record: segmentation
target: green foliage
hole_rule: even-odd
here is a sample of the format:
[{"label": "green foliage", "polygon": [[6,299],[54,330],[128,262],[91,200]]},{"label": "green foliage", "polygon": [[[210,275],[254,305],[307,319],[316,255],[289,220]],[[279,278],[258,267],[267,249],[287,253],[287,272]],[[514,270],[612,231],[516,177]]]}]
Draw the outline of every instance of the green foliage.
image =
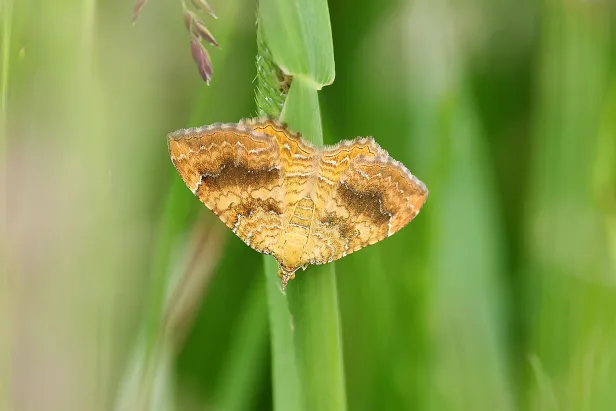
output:
[{"label": "green foliage", "polygon": [[[180,2],[148,2],[134,27],[125,2],[77,1],[29,2],[4,0],[0,3],[2,130],[2,230],[0,253],[7,275],[0,280],[0,347],[0,408],[10,410],[88,409],[271,410],[349,409],[354,410],[616,410],[616,127],[616,21],[610,1],[552,2],[433,2],[429,0],[260,1],[260,37],[255,41],[255,4],[209,0],[219,18],[206,20],[222,49],[212,49],[213,78],[206,88],[192,60]],[[165,137],[173,129],[238,120],[255,112],[255,91],[259,115],[279,117],[319,145],[368,134],[426,184],[431,193],[419,217],[394,236],[331,264],[300,271],[282,294],[274,260],[255,253],[231,233],[187,189],[169,162]],[[295,76],[286,94],[283,73]]]},{"label": "green foliage", "polygon": [[301,77],[317,90],[324,86],[332,83],[335,77],[334,58],[330,23],[327,0],[302,0],[290,2],[285,0],[260,0],[259,5],[261,23],[265,40],[277,64],[284,72],[297,78]]}]

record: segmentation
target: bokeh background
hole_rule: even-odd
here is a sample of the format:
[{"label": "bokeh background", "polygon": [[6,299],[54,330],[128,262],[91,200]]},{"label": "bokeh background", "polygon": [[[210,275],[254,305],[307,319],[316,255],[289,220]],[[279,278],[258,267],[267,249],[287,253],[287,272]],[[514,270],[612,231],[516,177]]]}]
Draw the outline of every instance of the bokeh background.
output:
[{"label": "bokeh background", "polygon": [[[336,66],[336,81],[320,93],[326,143],[369,134],[427,184],[431,195],[419,216],[398,234],[336,263],[347,402],[349,410],[616,410],[616,4],[611,0],[488,1],[484,0],[333,0],[329,2]],[[145,408],[195,410],[272,409],[271,350],[262,258],[233,235],[183,187],[168,157],[165,136],[171,130],[217,122],[232,122],[255,115],[256,1],[209,0],[219,19],[204,18],[222,48],[209,48],[215,72],[209,88],[201,79],[192,60],[180,1],[149,1],[134,26],[130,1],[62,0],[42,2],[2,0],[2,62],[2,255],[4,273],[0,288],[0,410],[108,410],[136,401]]]}]

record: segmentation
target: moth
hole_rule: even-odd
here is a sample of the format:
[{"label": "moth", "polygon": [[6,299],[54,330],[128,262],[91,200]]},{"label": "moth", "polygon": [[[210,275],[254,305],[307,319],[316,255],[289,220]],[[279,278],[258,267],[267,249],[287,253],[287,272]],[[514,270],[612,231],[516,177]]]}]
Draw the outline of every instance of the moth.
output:
[{"label": "moth", "polygon": [[427,187],[401,163],[395,160],[370,137],[343,141],[331,147],[316,147],[274,119],[247,119],[238,123],[216,124],[195,128],[178,130],[168,135],[169,154],[177,171],[190,190],[241,239],[256,251],[273,256],[278,263],[283,290],[299,268],[331,262],[392,235],[411,221],[420,211],[428,195]]}]

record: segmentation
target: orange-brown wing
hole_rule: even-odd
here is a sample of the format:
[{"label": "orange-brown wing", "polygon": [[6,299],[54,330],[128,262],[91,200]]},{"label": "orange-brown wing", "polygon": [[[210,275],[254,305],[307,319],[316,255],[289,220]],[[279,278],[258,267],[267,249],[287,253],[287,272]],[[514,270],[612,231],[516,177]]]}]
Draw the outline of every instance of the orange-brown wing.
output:
[{"label": "orange-brown wing", "polygon": [[269,119],[263,120],[248,120],[252,130],[275,138],[279,149],[282,168],[285,172],[283,184],[285,191],[284,205],[287,212],[283,218],[283,228],[284,232],[279,251],[274,255],[280,264],[289,268],[305,265],[308,260],[302,259],[302,251],[308,243],[311,222],[317,205],[313,201],[315,190],[315,182],[319,173],[318,164],[321,152],[300,136],[288,130],[287,127],[274,120]]},{"label": "orange-brown wing", "polygon": [[353,141],[346,141],[323,152],[320,180],[330,187],[329,191],[320,190],[329,193],[314,222],[306,258],[312,264],[321,264],[341,258],[364,247],[375,243],[395,233],[411,221],[420,210],[428,195],[428,191],[423,183],[413,176],[404,165],[393,159],[371,139],[357,139]]},{"label": "orange-brown wing", "polygon": [[[308,183],[318,171],[314,169],[315,159],[318,150],[298,134],[291,131],[284,125],[273,119],[253,119],[246,121],[246,125],[257,133],[261,133],[275,138],[278,145],[280,156],[280,161],[284,172],[285,201],[287,207],[291,207],[296,204],[305,197],[310,189]],[[288,218],[292,218],[289,214]]]},{"label": "orange-brown wing", "polygon": [[277,253],[283,228],[283,217],[285,213],[284,172],[276,139],[264,134],[254,132],[250,126],[242,122],[238,124],[216,124],[195,129],[180,130],[168,135],[168,146],[172,162],[189,189],[250,247],[262,253],[273,254]]}]

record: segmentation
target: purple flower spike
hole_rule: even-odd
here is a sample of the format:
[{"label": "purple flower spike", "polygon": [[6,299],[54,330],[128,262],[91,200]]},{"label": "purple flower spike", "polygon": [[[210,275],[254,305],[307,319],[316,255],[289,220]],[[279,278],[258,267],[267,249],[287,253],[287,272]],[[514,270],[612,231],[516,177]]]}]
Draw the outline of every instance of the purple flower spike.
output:
[{"label": "purple flower spike", "polygon": [[200,75],[209,86],[212,74],[212,66],[210,57],[207,51],[196,36],[191,36],[191,53],[194,61],[197,65]]}]

